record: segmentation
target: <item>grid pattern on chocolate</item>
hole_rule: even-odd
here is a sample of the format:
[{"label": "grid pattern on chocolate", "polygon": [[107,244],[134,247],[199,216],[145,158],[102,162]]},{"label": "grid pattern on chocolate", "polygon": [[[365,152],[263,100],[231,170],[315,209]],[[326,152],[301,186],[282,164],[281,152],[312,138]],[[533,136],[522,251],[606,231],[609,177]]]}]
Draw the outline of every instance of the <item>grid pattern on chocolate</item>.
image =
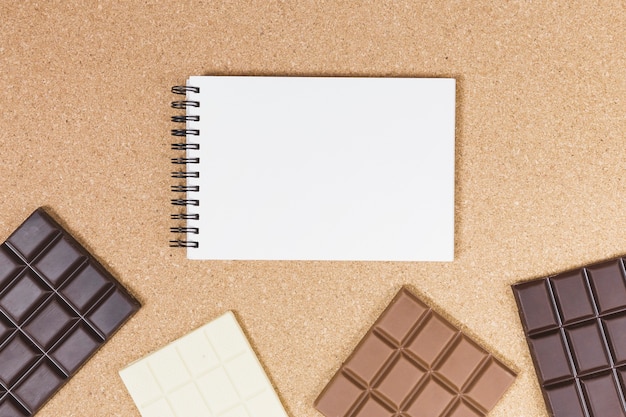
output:
[{"label": "grid pattern on chocolate", "polygon": [[0,416],[32,416],[128,318],[139,308],[139,304],[126,291],[97,261],[42,209],[37,209],[0,247]]},{"label": "grid pattern on chocolate", "polygon": [[522,324],[546,404],[551,414],[556,417],[585,417],[626,416],[626,277],[623,259],[619,258],[550,276],[516,284],[513,288]]},{"label": "grid pattern on chocolate", "polygon": [[219,318],[123,369],[120,374],[143,417],[269,417],[288,417],[232,312],[228,312]]},{"label": "grid pattern on chocolate", "polygon": [[328,417],[461,417],[484,416],[491,410],[516,377],[514,373],[448,321],[428,307],[403,287],[394,299],[325,388],[315,402],[316,409]]}]

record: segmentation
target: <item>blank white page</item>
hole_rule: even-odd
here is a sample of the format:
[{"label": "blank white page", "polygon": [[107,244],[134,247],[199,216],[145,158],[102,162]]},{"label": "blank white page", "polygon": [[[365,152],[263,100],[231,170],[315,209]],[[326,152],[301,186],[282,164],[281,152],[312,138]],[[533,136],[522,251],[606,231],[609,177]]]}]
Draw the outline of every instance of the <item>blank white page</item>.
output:
[{"label": "blank white page", "polygon": [[187,122],[187,129],[200,129],[200,136],[189,136],[187,141],[200,143],[200,150],[188,151],[188,157],[200,157],[200,165],[189,165],[188,170],[200,172],[200,178],[187,180],[188,185],[198,185],[200,206],[187,208],[189,213],[199,213],[199,220],[188,221],[187,226],[199,228],[199,235],[189,235],[188,240],[198,240],[198,248],[188,248],[189,259],[259,260],[452,261],[454,252],[454,185],[455,79],[396,78],[198,76],[189,78],[187,85],[200,87],[200,93],[187,93],[187,100],[199,101],[201,106],[187,108],[187,115],[200,115],[199,122]]}]

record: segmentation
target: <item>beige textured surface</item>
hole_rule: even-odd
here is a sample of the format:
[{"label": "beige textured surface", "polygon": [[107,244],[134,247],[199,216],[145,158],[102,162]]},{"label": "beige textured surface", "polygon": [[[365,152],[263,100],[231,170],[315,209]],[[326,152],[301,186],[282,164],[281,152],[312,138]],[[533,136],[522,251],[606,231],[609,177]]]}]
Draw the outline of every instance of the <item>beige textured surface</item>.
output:
[{"label": "beige textured surface", "polygon": [[[546,417],[509,284],[626,253],[626,165],[623,152],[626,129],[626,2],[622,1],[553,2],[365,1],[147,1],[4,1],[0,3],[0,124],[1,162],[0,235],[3,241],[35,207],[44,205],[142,301],[144,307],[45,407],[38,416],[139,416],[116,371],[126,364],[158,348],[233,308],[291,416],[317,417],[312,401],[403,283],[516,369],[520,376],[490,417]],[[452,263],[192,262],[168,246],[170,86],[182,83],[189,74],[257,74],[446,76],[458,79],[456,234],[456,260]]]}]

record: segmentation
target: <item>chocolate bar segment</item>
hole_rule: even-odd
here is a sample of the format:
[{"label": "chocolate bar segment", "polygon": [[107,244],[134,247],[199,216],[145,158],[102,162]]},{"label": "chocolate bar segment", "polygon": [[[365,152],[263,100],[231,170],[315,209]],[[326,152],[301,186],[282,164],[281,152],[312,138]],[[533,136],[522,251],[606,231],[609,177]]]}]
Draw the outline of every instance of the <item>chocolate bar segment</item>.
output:
[{"label": "chocolate bar segment", "polygon": [[499,361],[403,287],[351,355],[326,386],[315,402],[316,409],[328,417],[383,417],[387,416],[420,417],[483,417],[490,411],[514,380],[515,374]]},{"label": "chocolate bar segment", "polygon": [[569,357],[562,333],[557,331],[541,335],[534,336],[528,339],[528,342],[537,359],[535,364],[538,372],[538,376],[543,384],[550,384],[570,379],[575,375],[570,363]]},{"label": "chocolate bar segment", "polygon": [[0,247],[0,416],[26,417],[35,414],[43,405],[127,319],[137,311],[139,304],[97,260],[43,210],[38,208]]},{"label": "chocolate bar segment", "polygon": [[0,248],[0,287],[4,287],[10,279],[14,278],[18,273],[21,269],[25,268],[25,264],[12,252],[5,246],[3,244]]},{"label": "chocolate bar segment", "polygon": [[574,273],[562,275],[554,278],[551,282],[555,297],[559,307],[563,323],[567,324],[586,319],[594,316],[594,312],[591,295],[589,293],[584,275],[579,271],[575,271]]},{"label": "chocolate bar segment", "polygon": [[626,276],[623,259],[619,258],[518,284],[512,286],[523,327],[547,407],[553,417],[584,417],[626,416],[626,385],[623,377],[626,373]]},{"label": "chocolate bar segment", "polygon": [[575,382],[571,381],[566,383],[558,385],[553,385],[545,389],[545,395],[546,401],[554,416],[585,417],[585,413],[583,409],[582,398],[580,394],[580,389]]}]

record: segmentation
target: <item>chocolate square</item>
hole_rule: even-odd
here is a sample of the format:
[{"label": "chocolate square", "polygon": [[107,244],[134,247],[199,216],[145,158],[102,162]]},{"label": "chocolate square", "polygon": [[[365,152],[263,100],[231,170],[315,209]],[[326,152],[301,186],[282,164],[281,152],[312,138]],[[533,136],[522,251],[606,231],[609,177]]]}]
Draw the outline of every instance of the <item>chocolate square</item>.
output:
[{"label": "chocolate square", "polygon": [[483,417],[490,411],[514,380],[515,374],[499,361],[403,287],[327,385],[314,403],[317,410],[328,417],[380,417],[389,416],[418,417]]},{"label": "chocolate square", "polygon": [[626,372],[626,275],[622,257],[612,260],[513,285],[513,289],[524,331],[547,407],[553,417],[587,417],[626,416],[624,408],[626,387],[623,376]]},{"label": "chocolate square", "polygon": [[0,247],[0,416],[26,417],[34,415],[78,370],[83,363],[131,316],[137,311],[140,305],[96,259],[42,209],[37,209]]}]

